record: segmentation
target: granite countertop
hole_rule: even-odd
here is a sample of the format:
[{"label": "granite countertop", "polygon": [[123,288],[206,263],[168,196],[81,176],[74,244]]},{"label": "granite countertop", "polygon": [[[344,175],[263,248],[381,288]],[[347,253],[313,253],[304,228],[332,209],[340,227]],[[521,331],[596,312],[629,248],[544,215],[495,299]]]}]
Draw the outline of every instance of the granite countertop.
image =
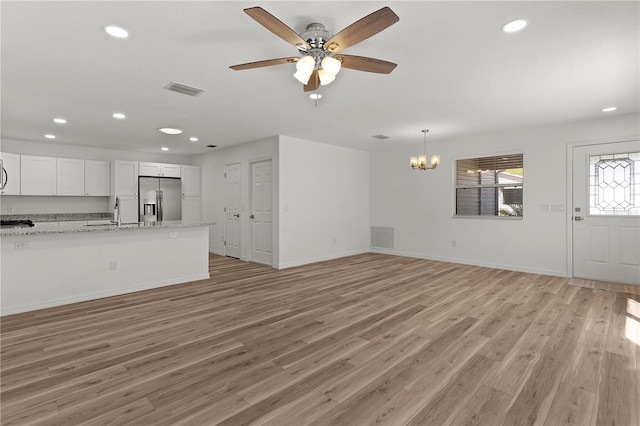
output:
[{"label": "granite countertop", "polygon": [[34,222],[54,222],[77,221],[100,220],[109,220],[113,219],[113,212],[99,212],[97,213],[56,213],[34,214],[4,214],[0,215],[0,220],[31,220]]},{"label": "granite countertop", "polygon": [[39,226],[23,228],[7,228],[0,230],[0,236],[4,237],[17,236],[26,236],[54,234],[80,233],[95,232],[111,232],[152,229],[173,228],[196,227],[213,225],[216,223],[188,223],[181,221],[166,221],[162,222],[126,224],[118,226],[114,224],[96,225],[72,224],[60,224],[60,226],[39,228]]}]

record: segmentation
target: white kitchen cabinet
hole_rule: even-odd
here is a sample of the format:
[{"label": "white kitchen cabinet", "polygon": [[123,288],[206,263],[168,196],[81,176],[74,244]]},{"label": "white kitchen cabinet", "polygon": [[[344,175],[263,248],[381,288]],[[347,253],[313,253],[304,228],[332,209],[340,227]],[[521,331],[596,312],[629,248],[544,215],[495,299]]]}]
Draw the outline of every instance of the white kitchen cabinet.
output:
[{"label": "white kitchen cabinet", "polygon": [[22,155],[20,159],[20,177],[21,195],[56,195],[57,191],[57,159],[53,157],[32,156]]},{"label": "white kitchen cabinet", "polygon": [[110,166],[108,161],[86,160],[84,162],[85,167],[84,176],[84,181],[85,195],[90,196],[110,196]]},{"label": "white kitchen cabinet", "polygon": [[111,188],[111,194],[117,196],[137,196],[138,190],[138,162],[116,160],[112,162],[111,179],[112,183]]},{"label": "white kitchen cabinet", "polygon": [[183,197],[201,197],[201,168],[198,166],[191,166],[183,165],[181,167],[182,189],[182,193]]},{"label": "white kitchen cabinet", "polygon": [[190,224],[197,223],[201,223],[202,210],[201,197],[182,197],[182,222]]},{"label": "white kitchen cabinet", "polygon": [[85,167],[84,160],[79,159],[57,158],[57,163],[56,167],[57,173],[57,188],[56,193],[60,196],[83,196],[85,192]]},{"label": "white kitchen cabinet", "polygon": [[177,178],[181,177],[181,166],[174,164],[155,163],[145,162],[139,162],[139,176],[166,177],[173,177]]},{"label": "white kitchen cabinet", "polygon": [[0,194],[5,195],[20,195],[20,155],[8,153],[0,153],[0,158],[2,161],[2,166],[4,170],[0,170],[2,174],[1,180],[5,185],[3,189],[0,189]]}]

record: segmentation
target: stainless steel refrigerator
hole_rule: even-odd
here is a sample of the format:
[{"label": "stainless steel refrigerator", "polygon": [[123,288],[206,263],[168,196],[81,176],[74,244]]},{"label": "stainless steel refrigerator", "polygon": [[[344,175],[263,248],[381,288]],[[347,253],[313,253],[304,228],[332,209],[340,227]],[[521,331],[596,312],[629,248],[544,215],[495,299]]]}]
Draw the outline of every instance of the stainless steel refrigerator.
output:
[{"label": "stainless steel refrigerator", "polygon": [[147,223],[182,219],[182,215],[181,178],[176,178],[139,177],[139,221]]}]

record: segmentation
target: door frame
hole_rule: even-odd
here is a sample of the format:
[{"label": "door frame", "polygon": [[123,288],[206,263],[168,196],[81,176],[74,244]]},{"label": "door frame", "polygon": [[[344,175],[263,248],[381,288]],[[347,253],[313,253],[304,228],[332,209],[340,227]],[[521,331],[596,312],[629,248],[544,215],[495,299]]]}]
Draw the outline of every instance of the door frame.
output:
[{"label": "door frame", "polygon": [[628,136],[608,138],[585,141],[577,141],[567,143],[566,150],[566,202],[565,217],[567,240],[567,250],[566,254],[567,266],[567,277],[574,278],[573,245],[574,238],[573,223],[573,189],[574,185],[573,166],[573,152],[574,148],[596,145],[602,145],[612,143],[634,142],[640,139],[640,134],[633,136]]}]

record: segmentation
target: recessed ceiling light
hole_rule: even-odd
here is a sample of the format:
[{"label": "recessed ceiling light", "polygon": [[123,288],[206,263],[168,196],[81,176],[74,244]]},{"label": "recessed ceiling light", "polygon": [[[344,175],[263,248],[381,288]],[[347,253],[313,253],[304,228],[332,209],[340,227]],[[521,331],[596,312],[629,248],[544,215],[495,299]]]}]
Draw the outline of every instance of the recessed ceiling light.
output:
[{"label": "recessed ceiling light", "polygon": [[617,110],[617,107],[609,107],[602,109],[602,112],[611,112]]},{"label": "recessed ceiling light", "polygon": [[167,147],[161,147],[161,150],[163,151],[167,151],[170,149]]},{"label": "recessed ceiling light", "polygon": [[322,95],[318,93],[311,93],[309,96],[310,99],[315,100],[321,99]]},{"label": "recessed ceiling light", "polygon": [[174,128],[170,128],[166,127],[168,128],[158,128],[157,130],[163,133],[170,135],[177,135],[182,133],[183,131],[180,129]]},{"label": "recessed ceiling light", "polygon": [[116,112],[112,114],[113,118],[118,119],[125,119],[126,117],[126,115],[125,114]]},{"label": "recessed ceiling light", "polygon": [[527,23],[527,21],[522,19],[517,19],[519,20],[514,20],[509,22],[504,25],[503,24],[502,30],[505,32],[510,33],[519,31],[526,27]]},{"label": "recessed ceiling light", "polygon": [[198,142],[199,139],[196,137],[191,137],[188,139],[192,142]]},{"label": "recessed ceiling light", "polygon": [[44,137],[48,139],[55,139],[56,137],[55,135],[51,134],[45,134]]},{"label": "recessed ceiling light", "polygon": [[129,34],[126,30],[120,27],[114,26],[108,26],[104,27],[105,32],[111,36],[117,38],[127,38]]},{"label": "recessed ceiling light", "polygon": [[58,124],[66,124],[67,122],[67,120],[63,118],[54,118],[53,121]]}]

